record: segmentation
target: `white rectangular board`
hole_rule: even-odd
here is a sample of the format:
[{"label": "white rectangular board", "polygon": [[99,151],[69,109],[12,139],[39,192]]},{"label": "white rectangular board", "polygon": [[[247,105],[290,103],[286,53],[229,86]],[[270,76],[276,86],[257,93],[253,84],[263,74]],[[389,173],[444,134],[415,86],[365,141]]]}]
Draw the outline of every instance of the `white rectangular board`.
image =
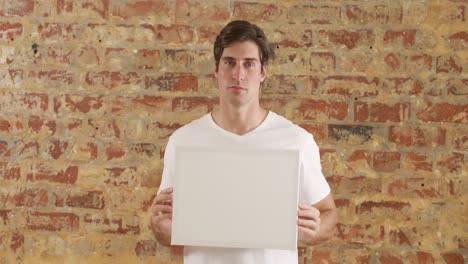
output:
[{"label": "white rectangular board", "polygon": [[171,244],[178,245],[249,248],[288,249],[293,250],[297,249],[297,220],[298,198],[299,150],[234,150],[185,147],[178,146],[176,150],[176,162],[173,199],[172,239]]}]

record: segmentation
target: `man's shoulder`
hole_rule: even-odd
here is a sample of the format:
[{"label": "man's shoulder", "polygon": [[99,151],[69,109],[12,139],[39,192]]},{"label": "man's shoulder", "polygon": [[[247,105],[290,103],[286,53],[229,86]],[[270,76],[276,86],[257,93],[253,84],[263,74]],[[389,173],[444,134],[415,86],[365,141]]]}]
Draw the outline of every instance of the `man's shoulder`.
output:
[{"label": "man's shoulder", "polygon": [[270,128],[273,130],[279,130],[284,135],[282,136],[292,137],[299,141],[299,142],[306,143],[313,139],[313,135],[309,132],[300,126],[294,123],[294,122],[283,116],[272,112],[273,116],[273,120],[272,124]]},{"label": "man's shoulder", "polygon": [[208,115],[210,114],[206,114],[190,122],[177,129],[172,133],[171,138],[179,138],[189,136],[194,136],[194,133],[198,133],[198,132],[207,128],[208,122]]}]

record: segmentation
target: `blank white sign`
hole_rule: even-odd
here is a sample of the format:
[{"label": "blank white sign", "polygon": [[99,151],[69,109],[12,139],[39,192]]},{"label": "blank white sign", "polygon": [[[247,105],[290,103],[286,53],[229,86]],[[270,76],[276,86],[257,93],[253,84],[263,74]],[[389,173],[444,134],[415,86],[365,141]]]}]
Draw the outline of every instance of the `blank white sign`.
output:
[{"label": "blank white sign", "polygon": [[294,251],[297,247],[297,218],[298,196],[299,150],[237,150],[209,149],[189,147],[176,147],[176,163],[174,183],[172,235],[172,245],[179,245],[246,248],[290,249]]}]

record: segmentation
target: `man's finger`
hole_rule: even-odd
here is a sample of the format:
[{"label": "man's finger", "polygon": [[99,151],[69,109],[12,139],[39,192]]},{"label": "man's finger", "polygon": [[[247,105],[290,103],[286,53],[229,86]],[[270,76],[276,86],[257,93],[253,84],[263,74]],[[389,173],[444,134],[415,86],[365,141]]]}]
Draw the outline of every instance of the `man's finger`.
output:
[{"label": "man's finger", "polygon": [[299,218],[304,218],[311,219],[317,221],[321,220],[320,219],[320,213],[318,211],[310,210],[299,210],[298,213]]},{"label": "man's finger", "polygon": [[161,205],[157,204],[159,205],[154,206],[152,209],[153,214],[158,214],[159,212],[164,213],[172,213],[172,206],[170,205]]},{"label": "man's finger", "polygon": [[298,219],[298,226],[313,230],[313,231],[317,231],[319,227],[320,223],[317,222],[312,220]]}]

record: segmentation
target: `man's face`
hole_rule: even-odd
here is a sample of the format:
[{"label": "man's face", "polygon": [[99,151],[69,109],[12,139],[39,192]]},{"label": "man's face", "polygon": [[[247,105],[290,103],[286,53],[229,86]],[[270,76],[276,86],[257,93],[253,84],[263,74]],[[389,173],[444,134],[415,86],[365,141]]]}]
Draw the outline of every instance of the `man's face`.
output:
[{"label": "man's face", "polygon": [[263,82],[266,76],[266,68],[264,65],[263,72],[259,56],[259,47],[252,41],[243,41],[241,42],[235,42],[224,48],[222,55],[220,59],[218,69],[215,73],[215,77],[217,78],[220,92],[220,104],[229,104],[238,107],[247,106],[250,104],[257,104],[259,97],[259,91],[261,82]]}]

